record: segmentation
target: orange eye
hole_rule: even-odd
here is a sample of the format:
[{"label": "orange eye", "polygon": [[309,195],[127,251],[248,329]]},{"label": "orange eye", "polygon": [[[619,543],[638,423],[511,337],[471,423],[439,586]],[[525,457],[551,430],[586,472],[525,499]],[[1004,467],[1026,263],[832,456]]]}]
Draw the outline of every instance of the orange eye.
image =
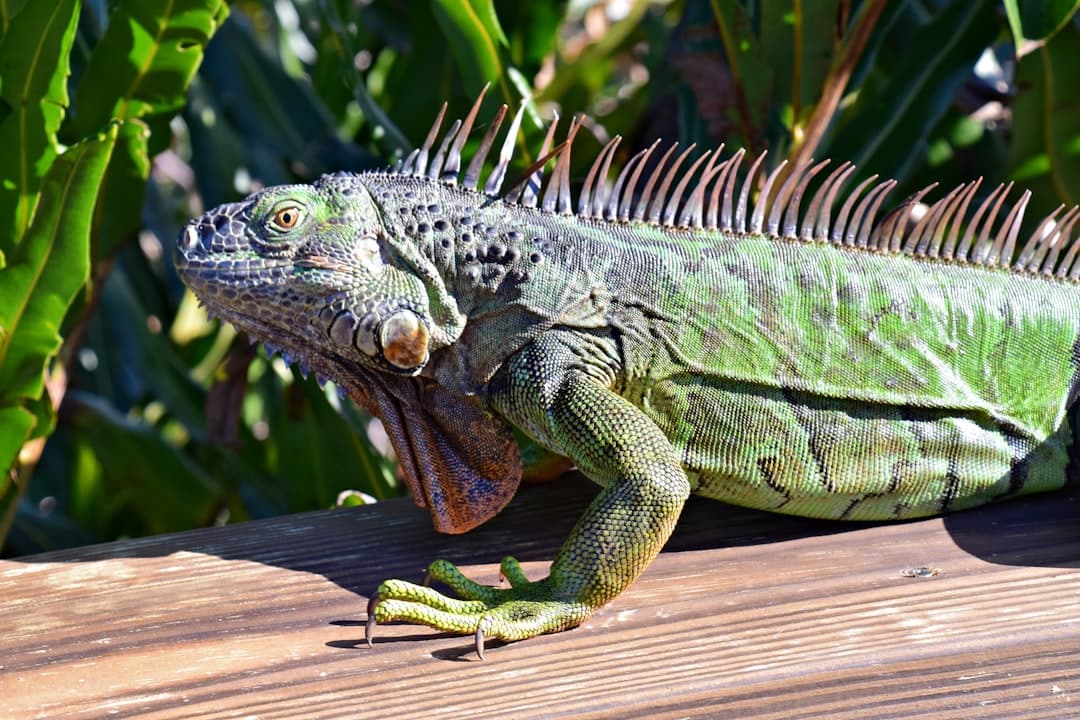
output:
[{"label": "orange eye", "polygon": [[280,209],[274,214],[273,223],[278,229],[287,230],[294,228],[300,222],[301,216],[301,211],[297,206],[290,205]]}]

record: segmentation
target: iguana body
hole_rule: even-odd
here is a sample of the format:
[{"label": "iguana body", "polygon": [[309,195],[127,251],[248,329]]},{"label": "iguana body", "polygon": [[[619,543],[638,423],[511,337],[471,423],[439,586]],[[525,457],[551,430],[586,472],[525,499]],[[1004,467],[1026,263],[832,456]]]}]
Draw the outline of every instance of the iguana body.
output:
[{"label": "iguana body", "polygon": [[612,187],[605,181],[616,143],[603,148],[571,212],[568,167],[573,135],[555,150],[553,174],[499,196],[511,144],[507,142],[483,192],[475,188],[505,107],[461,178],[461,150],[480,103],[461,126],[454,125],[429,163],[442,114],[423,147],[394,171],[326,176],[312,186],[275,187],[211,212],[187,226],[176,251],[181,275],[210,310],[339,385],[384,421],[417,501],[429,507],[438,530],[463,532],[496,513],[512,496],[521,472],[510,426],[572,462],[604,487],[561,549],[546,579],[530,584],[510,558],[502,564],[511,589],[479,587],[439,560],[431,570],[465,599],[461,601],[403,581],[386,581],[371,606],[370,623],[403,619],[453,631],[515,639],[574,626],[632,582],[664,545],[690,492],[756,508],[824,518],[884,519],[922,516],[1064,485],[1074,436],[1067,414],[1076,392],[1080,351],[1080,268],[1070,235],[1078,210],[1041,225],[1013,263],[1026,194],[1005,214],[1000,189],[980,205],[975,182],[947,194],[914,228],[906,226],[908,203],[875,224],[874,216],[893,182],[859,186],[842,204],[836,197],[851,168],[842,165],[809,194],[810,181],[822,166],[768,175],[756,204],[748,200],[760,161],[738,182],[741,153],[725,163],[707,152],[687,171],[667,153],[652,173],[641,172],[654,147],[630,160]]}]

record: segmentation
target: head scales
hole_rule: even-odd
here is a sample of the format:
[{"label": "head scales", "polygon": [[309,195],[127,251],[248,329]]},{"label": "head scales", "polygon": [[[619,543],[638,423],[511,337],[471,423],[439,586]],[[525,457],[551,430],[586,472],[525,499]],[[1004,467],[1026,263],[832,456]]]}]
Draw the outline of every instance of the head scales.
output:
[{"label": "head scales", "polygon": [[[856,168],[847,161],[833,169],[818,186],[804,212],[800,205],[812,181],[831,161],[808,162],[792,169],[783,160],[768,173],[761,171],[766,153],[762,152],[742,175],[743,150],[718,163],[723,147],[702,152],[680,175],[680,169],[696,150],[692,145],[676,156],[677,142],[670,146],[650,172],[640,193],[637,186],[659,140],[632,157],[610,183],[608,174],[621,139],[618,135],[605,144],[594,160],[578,193],[576,211],[572,206],[570,158],[574,140],[583,123],[581,116],[573,118],[565,140],[553,146],[558,117],[549,125],[538,159],[507,192],[502,191],[524,112],[524,104],[514,116],[495,163],[481,191],[479,187],[485,163],[508,111],[502,104],[461,177],[462,152],[487,91],[486,85],[463,120],[454,121],[431,157],[448,106],[444,103],[424,142],[389,172],[460,186],[508,203],[593,221],[648,224],[682,231],[717,231],[733,235],[752,234],[887,253],[1002,269],[1072,281],[1080,281],[1080,237],[1071,237],[1080,216],[1080,207],[1059,207],[1039,223],[1017,253],[1019,233],[1030,192],[1008,205],[1004,202],[1013,185],[1000,185],[980,202],[969,222],[965,218],[983,179],[959,185],[927,208],[919,203],[936,185],[924,187],[879,218],[879,209],[898,182],[873,175],[845,194],[840,191]],[[554,168],[545,178],[545,170],[554,160]]]}]

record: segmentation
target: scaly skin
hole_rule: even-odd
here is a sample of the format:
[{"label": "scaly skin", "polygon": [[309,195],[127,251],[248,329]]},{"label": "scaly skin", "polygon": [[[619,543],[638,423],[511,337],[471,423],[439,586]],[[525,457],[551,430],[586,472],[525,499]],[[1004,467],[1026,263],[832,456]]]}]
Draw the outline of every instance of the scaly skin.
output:
[{"label": "scaly skin", "polygon": [[479,587],[444,560],[432,563],[430,576],[449,585],[461,600],[398,579],[382,583],[370,607],[369,626],[398,619],[476,636],[515,640],[575,626],[626,588],[660,552],[690,492],[756,508],[821,518],[878,519],[918,517],[1063,485],[1074,435],[1066,416],[1077,386],[1080,285],[995,267],[770,235],[610,221],[525,207],[437,180],[389,172],[326,176],[314,185],[269,188],[240,203],[216,209],[188,225],[176,250],[181,276],[211,311],[333,381],[384,421],[416,500],[428,506],[439,530],[459,533],[489,518],[511,498],[521,472],[511,427],[572,462],[604,488],[574,528],[543,580],[529,583],[511,557],[501,566],[510,588]]}]

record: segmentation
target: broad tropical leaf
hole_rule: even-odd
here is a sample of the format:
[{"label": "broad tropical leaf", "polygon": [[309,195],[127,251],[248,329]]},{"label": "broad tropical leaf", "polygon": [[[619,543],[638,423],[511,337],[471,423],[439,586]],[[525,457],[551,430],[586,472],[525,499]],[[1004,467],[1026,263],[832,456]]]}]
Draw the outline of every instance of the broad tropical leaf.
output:
[{"label": "broad tropical leaf", "polygon": [[68,59],[76,28],[80,4],[78,0],[32,1],[13,17],[0,45],[0,148],[4,149],[0,154],[0,253],[8,255],[23,236],[32,219],[40,185],[58,152],[56,136],[69,101],[66,83],[69,70]]}]

